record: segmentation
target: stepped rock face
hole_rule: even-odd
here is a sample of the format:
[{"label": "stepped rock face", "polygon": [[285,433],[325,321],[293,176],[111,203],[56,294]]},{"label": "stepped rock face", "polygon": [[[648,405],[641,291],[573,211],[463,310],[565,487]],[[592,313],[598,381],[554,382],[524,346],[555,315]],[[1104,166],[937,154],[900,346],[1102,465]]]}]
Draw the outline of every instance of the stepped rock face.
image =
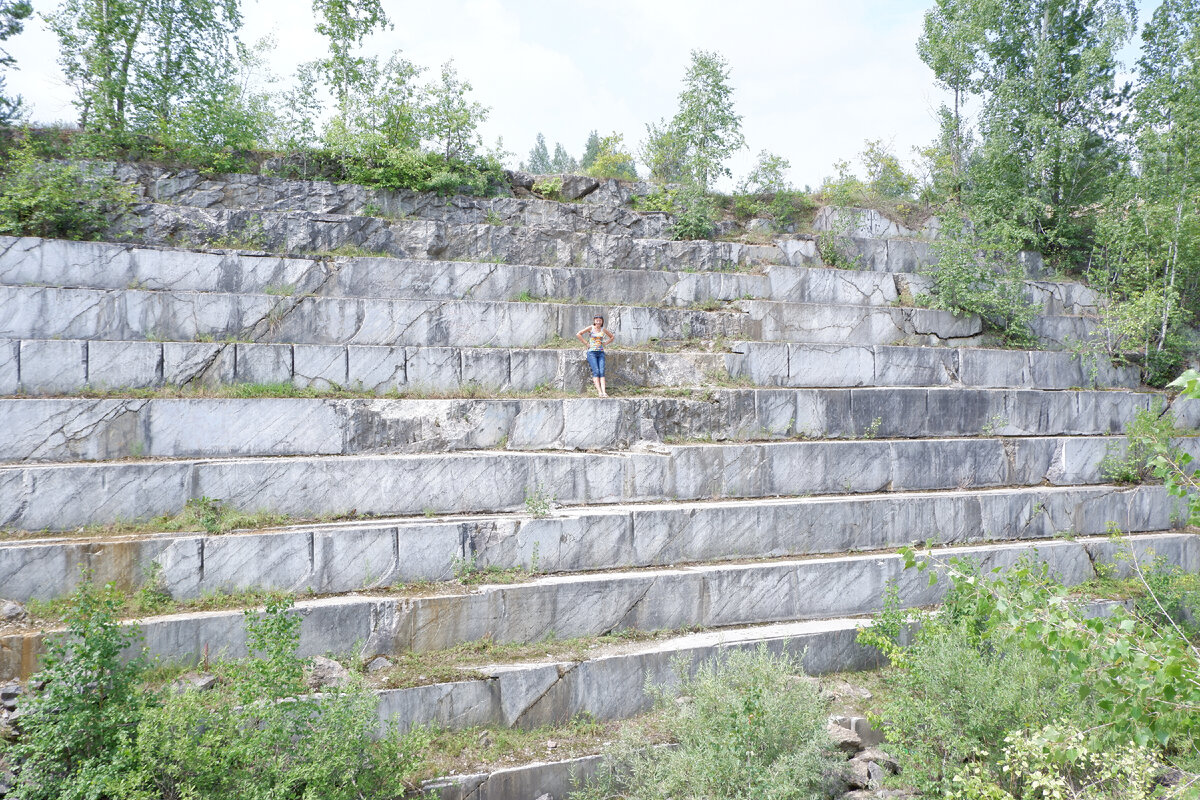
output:
[{"label": "stepped rock face", "polygon": [[[880,657],[854,640],[893,579],[907,604],[936,603],[944,588],[910,576],[889,549],[918,542],[1002,568],[1033,552],[1070,584],[1084,581],[1115,556],[1110,526],[1130,532],[1133,552],[1200,570],[1198,540],[1175,532],[1182,506],[1159,486],[1112,486],[1106,463],[1124,454],[1124,433],[1136,412],[1162,408],[1166,398],[1139,387],[1138,371],[1067,352],[1094,330],[1103,299],[1083,285],[1030,279],[1025,292],[1038,309],[1039,350],[990,349],[980,320],[901,304],[924,290],[937,224],[908,229],[874,212],[825,208],[815,224],[858,258],[858,271],[824,268],[815,237],[782,236],[767,244],[668,241],[669,216],[635,211],[629,198],[651,190],[618,182],[560,178],[566,203],[533,197],[515,175],[516,197],[461,198],[256,176],[215,176],[120,165],[111,169],[139,185],[143,200],[103,243],[0,237],[0,527],[23,532],[0,540],[0,598],[21,603],[60,597],[79,585],[85,569],[132,592],[153,575],[156,589],[181,602],[216,593],[274,590],[298,593],[302,652],[370,659],[482,640],[519,643],[632,629],[708,629],[565,661],[473,666],[464,680],[379,692],[380,723],[540,726],[583,712],[614,720],[645,711],[649,699],[631,687],[668,679],[673,661],[695,665],[738,647],[802,653],[810,673],[873,667]],[[208,653],[245,654],[241,609],[193,614],[185,609],[136,621],[153,653],[191,663]],[[156,531],[147,521],[201,507],[287,516],[271,528]],[[43,634],[25,625],[0,624],[0,680],[28,676],[36,667]],[[609,398],[597,398],[575,334],[599,312],[618,338],[607,354]],[[393,591],[413,582],[452,581],[467,569],[526,570],[532,574],[510,585]],[[487,786],[488,797],[523,797],[532,772],[448,783],[447,794]],[[1177,421],[1194,426],[1200,404],[1174,403]],[[392,668],[377,658],[370,679]]]}]

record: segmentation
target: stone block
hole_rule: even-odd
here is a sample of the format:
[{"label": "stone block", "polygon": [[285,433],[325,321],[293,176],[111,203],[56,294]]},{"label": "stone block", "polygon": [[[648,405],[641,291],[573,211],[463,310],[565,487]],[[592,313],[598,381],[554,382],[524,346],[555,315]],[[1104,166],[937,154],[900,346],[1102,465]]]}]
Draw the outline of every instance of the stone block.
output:
[{"label": "stone block", "polygon": [[294,375],[292,345],[288,344],[248,344],[240,343],[235,345],[235,380],[240,383],[263,384],[292,384]]},{"label": "stone block", "polygon": [[14,394],[18,392],[20,383],[19,378],[19,366],[20,340],[0,340],[0,394]]},{"label": "stone block", "polygon": [[348,366],[347,347],[338,345],[314,345],[296,344],[292,346],[293,364],[293,383],[298,387],[303,388],[328,389],[348,386]]},{"label": "stone block", "polygon": [[788,377],[786,385],[797,387],[846,387],[870,385],[874,382],[875,364],[875,353],[871,347],[804,344],[788,344]]},{"label": "stone block", "polygon": [[[560,358],[567,354],[558,351],[541,349],[542,350],[508,350],[510,361],[510,385],[513,390],[528,391],[541,386],[557,387],[563,386]],[[567,389],[575,388],[571,385],[566,385]]]},{"label": "stone block", "polygon": [[163,344],[155,342],[135,342],[91,341],[88,345],[88,384],[94,387],[113,388],[146,388],[161,385],[163,372]]},{"label": "stone block", "polygon": [[20,341],[20,388],[23,392],[35,394],[67,393],[77,391],[87,383],[87,342],[78,340],[42,340],[33,339]]},{"label": "stone block", "polygon": [[402,347],[389,347],[350,345],[347,348],[347,386],[380,393],[395,390],[402,390],[407,386],[406,373],[406,350]]},{"label": "stone block", "polygon": [[874,350],[874,368],[873,379],[864,383],[880,386],[935,386],[946,385],[956,382],[959,371],[959,350],[933,347],[926,348],[908,347],[876,346]]},{"label": "stone block", "polygon": [[229,344],[196,342],[163,342],[163,383],[167,385],[182,385],[194,383],[204,385],[228,385],[235,381],[235,365],[234,346]]},{"label": "stone block", "polygon": [[497,391],[503,391],[514,387],[510,375],[510,351],[505,349],[461,349],[461,377],[462,385],[474,385]]},{"label": "stone block", "polygon": [[434,391],[453,390],[462,385],[461,349],[454,347],[407,347],[406,352],[406,376],[408,388],[417,391],[423,390]]},{"label": "stone block", "polygon": [[977,387],[1022,387],[1031,385],[1030,353],[1023,351],[1012,351],[964,348],[959,351],[959,378],[963,385]]}]

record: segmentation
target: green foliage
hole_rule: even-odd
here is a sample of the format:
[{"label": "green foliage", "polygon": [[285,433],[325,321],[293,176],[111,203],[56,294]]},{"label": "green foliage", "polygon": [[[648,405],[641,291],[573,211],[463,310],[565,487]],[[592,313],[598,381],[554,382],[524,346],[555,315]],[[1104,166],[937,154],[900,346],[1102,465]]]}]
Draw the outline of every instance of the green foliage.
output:
[{"label": "green foliage", "polygon": [[817,193],[824,204],[877,209],[892,218],[907,219],[919,214],[920,210],[913,199],[918,183],[917,178],[906,171],[888,145],[881,140],[866,140],[858,159],[866,179],[861,178],[853,171],[848,161],[835,161],[836,176],[826,178]]},{"label": "green foliage", "polygon": [[[1157,445],[1149,461],[1151,469],[1156,477],[1164,481],[1169,493],[1177,497],[1188,498],[1188,515],[1187,524],[1192,525],[1200,525],[1200,472],[1195,471],[1191,466],[1193,459],[1188,453],[1165,446]],[[1189,369],[1167,386],[1179,390],[1182,397],[1194,400],[1200,398],[1200,374],[1193,369]]]},{"label": "green foliage", "polygon": [[128,188],[108,176],[75,163],[44,160],[38,157],[32,136],[27,131],[5,165],[0,176],[0,234],[72,239],[90,239],[98,237],[108,225],[110,217],[118,215],[132,203],[132,194]]},{"label": "green foliage", "polygon": [[554,505],[556,498],[551,494],[547,492],[543,486],[539,483],[532,492],[527,492],[525,499],[525,506],[528,513],[535,518],[543,518],[549,515]]},{"label": "green foliage", "polygon": [[1049,725],[1036,730],[1013,732],[1004,737],[1004,747],[997,762],[976,761],[954,779],[954,785],[946,796],[950,800],[1039,800],[1049,798],[1081,800],[1148,800],[1165,796],[1157,778],[1167,770],[1151,749],[1130,743],[1101,750],[1092,749],[1079,728]]},{"label": "green foliage", "polygon": [[675,193],[674,198],[676,209],[675,220],[670,228],[671,238],[681,240],[711,239],[714,230],[713,222],[716,217],[716,210],[710,196],[690,187]]},{"label": "green foliage", "polygon": [[[920,614],[921,628],[896,664],[896,675],[888,682],[895,690],[881,710],[895,734],[893,747],[908,768],[905,777],[927,791],[974,787],[964,797],[1004,798],[1008,787],[1018,790],[1012,797],[1069,796],[1037,793],[1023,780],[1047,767],[1048,749],[1067,744],[1048,786],[1065,777],[1081,785],[1141,780],[1134,773],[1107,773],[1096,761],[1081,758],[1086,752],[1107,753],[1106,764],[1128,763],[1131,741],[1137,748],[1153,748],[1156,758],[1194,757],[1194,741],[1200,727],[1200,653],[1185,635],[1155,589],[1179,579],[1173,575],[1157,577],[1134,558],[1131,546],[1128,562],[1157,611],[1147,615],[1117,607],[1098,617],[1051,580],[1046,566],[1027,558],[1002,573],[999,568],[984,575],[955,559],[936,564],[918,560],[910,550],[902,550],[907,566],[930,571],[932,579],[951,583],[944,612]],[[1029,763],[1029,772],[1005,777],[1004,764]],[[967,760],[978,764],[963,771],[961,765]]]},{"label": "green foliage", "polygon": [[999,335],[1007,345],[1020,347],[1037,346],[1030,324],[1037,311],[1026,297],[1023,266],[1015,259],[1015,248],[1011,240],[998,236],[987,238],[953,225],[956,219],[952,212],[943,218],[946,228],[931,249],[938,260],[923,272],[933,278],[933,300],[936,306],[961,314],[977,314],[983,321],[986,329]]},{"label": "green foliage", "polygon": [[424,100],[420,115],[423,137],[428,140],[449,160],[465,160],[473,157],[477,148],[483,143],[476,132],[478,128],[487,118],[491,109],[466,98],[472,89],[471,83],[459,80],[451,60],[442,65],[438,80],[427,85],[424,90]]},{"label": "green foliage", "polygon": [[661,119],[658,123],[647,123],[646,128],[646,138],[643,142],[639,154],[641,160],[647,167],[650,179],[659,184],[686,182],[689,178],[686,161],[687,157],[687,146],[679,130],[672,123]]},{"label": "green foliage", "polygon": [[1164,412],[1160,403],[1149,409],[1139,409],[1126,427],[1126,447],[1110,449],[1102,461],[1100,467],[1101,474],[1106,480],[1119,483],[1139,483],[1145,481],[1153,472],[1153,460],[1160,454],[1178,457],[1176,450],[1171,446],[1170,439],[1176,430],[1174,416],[1169,412]]},{"label": "green foliage", "polygon": [[104,791],[127,767],[127,753],[139,718],[154,699],[142,692],[138,679],[145,661],[139,656],[129,661],[124,652],[135,643],[133,629],[120,625],[117,614],[125,599],[111,584],[99,589],[88,575],[73,595],[70,608],[63,620],[67,633],[48,638],[42,669],[34,678],[46,686],[22,701],[21,738],[9,747],[10,763],[20,763],[13,796],[26,800],[82,800],[115,795]]},{"label": "green foliage", "polygon": [[940,0],[927,17],[919,52],[941,83],[956,93],[951,152],[959,165],[965,147],[958,106],[969,98],[982,98],[978,116],[980,140],[966,169],[970,189],[965,198],[973,220],[984,229],[1004,223],[1019,231],[1023,246],[1044,251],[1053,262],[1070,258],[1087,244],[1086,214],[1078,214],[1104,199],[1121,159],[1114,132],[1125,94],[1116,84],[1117,53],[1132,34],[1136,9],[1128,0],[1065,5],[1055,0],[1008,4],[979,0]]},{"label": "green foliage", "polygon": [[589,169],[593,166],[600,152],[600,140],[596,130],[591,130],[585,144],[584,151],[579,163],[579,168],[587,174]]},{"label": "green foliage", "polygon": [[614,133],[600,140],[596,156],[592,163],[586,170],[587,175],[598,178],[614,178],[628,180],[636,180],[637,175],[633,156],[624,149],[624,138],[622,134]]},{"label": "green foliage", "polygon": [[[32,14],[33,8],[30,0],[1,0],[0,5],[0,41],[4,41],[21,32],[25,22]],[[0,74],[0,127],[11,125],[19,119],[22,113],[22,100],[20,96],[10,97],[5,94],[5,78]],[[15,64],[15,59],[6,51],[0,48],[0,71]]]},{"label": "green foliage", "polygon": [[787,171],[791,168],[790,162],[783,157],[763,149],[758,155],[754,165],[738,187],[738,194],[772,194],[790,192],[792,187],[786,176]]},{"label": "green foliage", "polygon": [[547,174],[552,171],[550,164],[550,154],[543,134],[540,131],[537,135],[534,147],[530,150],[528,162],[521,165],[521,168],[530,172],[536,175]]},{"label": "green foliage", "polygon": [[890,725],[889,747],[905,766],[906,776],[922,789],[932,791],[947,784],[962,763],[1003,738],[1009,730],[1046,724],[1070,712],[1075,697],[1061,683],[1057,671],[1012,643],[989,649],[978,648],[962,622],[959,626],[922,620],[922,627],[914,642],[906,649],[890,685],[892,691],[879,713]]},{"label": "green foliage", "polygon": [[233,42],[242,20],[237,0],[190,0],[178,3],[163,3],[146,0],[65,0],[45,20],[60,42],[59,62],[74,90],[82,128],[122,136],[128,131],[153,132],[171,123],[175,109],[203,99],[228,80]]},{"label": "green foliage", "polygon": [[379,161],[352,163],[348,165],[349,178],[355,182],[387,189],[410,189],[420,191],[433,191],[442,194],[465,194],[484,195],[493,193],[496,187],[504,184],[503,166],[491,156],[475,157],[468,159],[447,159],[440,153],[409,149],[393,149],[387,151]]},{"label": "green foliage", "polygon": [[566,150],[561,143],[556,142],[553,155],[550,159],[549,163],[550,171],[555,173],[572,174],[579,170],[579,164]]},{"label": "green foliage", "polygon": [[329,40],[330,56],[314,63],[332,89],[343,118],[348,115],[348,106],[357,92],[371,83],[366,75],[374,68],[374,60],[353,55],[352,51],[367,35],[376,30],[385,30],[392,26],[379,0],[313,0],[313,11],[316,18],[316,31]]},{"label": "green foliage", "polygon": [[372,741],[377,724],[375,697],[357,680],[325,695],[292,696],[304,693],[303,661],[296,657],[300,618],[290,611],[291,600],[279,598],[269,601],[262,615],[248,611],[246,624],[250,650],[258,655],[233,672],[231,683],[209,693],[187,692],[167,699],[160,708],[149,710],[138,726],[133,752],[139,769],[123,776],[120,796],[132,800],[155,800],[162,797],[214,800],[232,797],[268,800],[293,797],[345,800],[399,795],[403,789],[403,779],[419,767],[421,751],[429,736],[421,730],[402,738],[393,733],[380,742]]},{"label": "green foliage", "polygon": [[816,246],[823,265],[831,268],[842,269],[860,269],[860,256],[856,253],[851,253],[836,232],[831,230],[826,230],[819,233],[816,240]]},{"label": "green foliage", "polygon": [[677,746],[671,748],[649,747],[636,736],[626,736],[606,749],[605,759],[592,782],[571,797],[587,800],[619,796],[632,799],[669,797],[742,798],[816,800],[828,797],[844,760],[834,751],[826,729],[826,705],[813,685],[799,676],[803,671],[797,659],[773,655],[763,648],[755,652],[731,650],[721,663],[704,663],[691,675],[679,664],[679,688],[656,690],[657,707],[665,714],[665,725]]},{"label": "green foliage", "polygon": [[734,112],[728,64],[719,53],[693,49],[690,64],[684,78],[684,87],[679,96],[679,108],[669,127],[682,144],[683,160],[688,176],[702,191],[706,191],[713,180],[730,172],[724,164],[732,154],[746,146],[741,130],[741,116]]},{"label": "green foliage", "polygon": [[561,179],[557,177],[550,178],[541,178],[535,181],[533,187],[533,191],[538,194],[547,199],[554,200],[560,200],[562,196],[562,192],[563,184]]}]

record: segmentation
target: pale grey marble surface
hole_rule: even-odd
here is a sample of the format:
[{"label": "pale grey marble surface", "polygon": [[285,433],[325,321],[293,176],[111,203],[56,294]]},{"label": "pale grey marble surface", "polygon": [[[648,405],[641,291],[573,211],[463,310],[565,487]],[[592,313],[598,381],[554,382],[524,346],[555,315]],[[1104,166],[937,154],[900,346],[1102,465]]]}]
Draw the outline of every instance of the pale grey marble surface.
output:
[{"label": "pale grey marble surface", "polygon": [[[201,459],[0,466],[0,527],[61,530],[93,523],[141,519],[177,512],[193,497],[219,498],[235,508],[305,515],[356,512],[373,515],[510,511],[524,508],[526,497],[539,491],[565,505],[626,503],[648,501],[763,497],[1012,486],[1094,484],[1103,482],[1102,459],[1124,452],[1123,436],[769,442],[740,444],[658,445],[621,452],[484,451],[426,454]],[[1188,438],[1178,440],[1182,450],[1200,454],[1200,441]]]},{"label": "pale grey marble surface", "polygon": [[[498,448],[512,450],[623,450],[639,444],[693,440],[734,441],[783,439],[892,438],[1095,435],[1120,434],[1137,411],[1167,407],[1162,396],[1151,392],[897,387],[846,389],[715,389],[694,397],[476,399],[157,398],[153,399],[29,398],[0,399],[0,417],[12,423],[0,429],[0,462],[99,460],[131,457],[173,458],[439,452]],[[255,377],[261,382],[290,379],[279,362],[291,364],[292,350],[268,345],[236,345],[238,368],[259,363]],[[1170,407],[1178,425],[1193,426],[1200,415],[1200,402],[1178,399]],[[377,368],[399,370],[401,365],[379,360]],[[394,376],[388,373],[375,385],[389,385]],[[418,362],[408,361],[407,370],[420,369]]]},{"label": "pale grey marble surface", "polygon": [[[902,555],[866,554],[839,557],[744,564],[712,564],[641,571],[542,577],[519,585],[484,585],[458,593],[403,598],[347,595],[298,601],[295,612],[301,616],[300,656],[329,652],[370,657],[377,654],[438,650],[486,637],[499,643],[539,641],[551,630],[559,637],[598,635],[622,629],[657,630],[692,626],[725,627],[878,613],[886,584],[895,582],[903,606],[928,605],[941,599],[946,583],[929,584],[926,574],[904,569]],[[1045,562],[1064,585],[1074,585],[1097,576],[1095,564],[1111,564],[1116,575],[1130,574],[1132,565],[1115,557],[1129,546],[1144,563],[1158,556],[1188,571],[1200,568],[1200,539],[1188,533],[1132,535],[1126,543],[1104,538],[976,545],[934,551],[934,563],[953,556],[975,560],[984,573],[1013,565],[1024,555]],[[221,646],[226,657],[242,657],[246,651],[241,610],[168,615],[131,623],[141,630],[149,653],[170,662],[193,662]],[[1,638],[0,679],[10,678],[19,667],[3,656],[35,646],[40,634],[16,634]]]},{"label": "pale grey marble surface", "polygon": [[238,592],[255,588],[299,592],[335,593],[452,577],[454,560],[473,557],[480,568],[536,567],[548,573],[624,567],[641,567],[745,558],[795,556],[884,549],[926,540],[950,545],[981,540],[1046,539],[1067,531],[1080,536],[1104,534],[1110,522],[1131,533],[1174,528],[1182,506],[1160,486],[1123,487],[1055,487],[693,503],[563,509],[541,518],[526,514],[430,520],[423,518],[297,526],[278,530],[214,535],[188,533],[94,539],[65,538],[0,543],[0,582],[8,599],[52,599],[72,592],[86,567],[97,579],[131,590],[155,572],[170,595],[184,600],[210,592]]}]

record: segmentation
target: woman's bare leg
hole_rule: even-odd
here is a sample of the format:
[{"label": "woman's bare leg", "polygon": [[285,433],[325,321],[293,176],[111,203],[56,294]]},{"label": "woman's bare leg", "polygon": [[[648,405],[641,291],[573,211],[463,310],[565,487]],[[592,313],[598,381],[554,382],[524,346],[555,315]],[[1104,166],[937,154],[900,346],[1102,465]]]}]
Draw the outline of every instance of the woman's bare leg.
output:
[{"label": "woman's bare leg", "polygon": [[601,397],[607,397],[606,386],[606,381],[604,376],[598,378],[598,389]]},{"label": "woman's bare leg", "polygon": [[603,378],[599,377],[593,377],[593,382],[596,390],[599,396],[604,396]]}]

